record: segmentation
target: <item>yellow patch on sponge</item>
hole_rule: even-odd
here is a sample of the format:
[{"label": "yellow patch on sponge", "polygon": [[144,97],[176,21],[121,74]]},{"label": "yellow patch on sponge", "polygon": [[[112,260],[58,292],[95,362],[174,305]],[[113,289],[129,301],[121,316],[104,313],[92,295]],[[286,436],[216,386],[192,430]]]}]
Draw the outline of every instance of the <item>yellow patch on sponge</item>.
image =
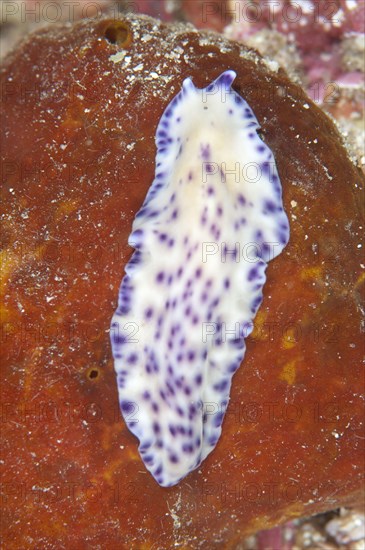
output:
[{"label": "yellow patch on sponge", "polygon": [[60,203],[56,212],[55,217],[56,221],[58,221],[76,210],[78,206],[78,201],[69,201],[69,200]]},{"label": "yellow patch on sponge", "polygon": [[256,315],[254,323],[254,327],[252,332],[251,334],[251,338],[255,340],[265,341],[268,337],[268,333],[263,330],[266,321],[267,315],[267,311],[261,310],[259,310]]},{"label": "yellow patch on sponge", "polygon": [[1,275],[0,280],[0,288],[1,294],[5,293],[6,286],[11,275],[16,269],[18,269],[21,263],[21,255],[9,249],[4,249],[0,254]]},{"label": "yellow patch on sponge", "polygon": [[356,287],[361,286],[362,283],[365,282],[365,272],[363,273],[361,273],[357,280],[355,284],[355,288],[358,288]]},{"label": "yellow patch on sponge", "polygon": [[296,365],[297,359],[293,359],[295,360],[290,361],[284,365],[279,376],[279,379],[284,381],[288,383],[289,385],[293,385],[295,381],[296,377]]},{"label": "yellow patch on sponge", "polygon": [[323,274],[323,267],[321,266],[310,266],[312,267],[305,268],[301,270],[300,275],[302,280],[317,279],[321,279]]},{"label": "yellow patch on sponge", "polygon": [[298,337],[294,328],[289,328],[289,329],[285,331],[285,333],[282,338],[281,347],[286,350],[291,349],[297,344],[297,337]]}]

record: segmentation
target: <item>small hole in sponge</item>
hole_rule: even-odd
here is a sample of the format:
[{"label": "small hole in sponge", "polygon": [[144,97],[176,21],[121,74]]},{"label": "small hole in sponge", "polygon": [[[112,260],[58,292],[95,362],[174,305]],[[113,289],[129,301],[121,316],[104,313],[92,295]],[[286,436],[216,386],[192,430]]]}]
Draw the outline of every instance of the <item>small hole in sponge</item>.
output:
[{"label": "small hole in sponge", "polygon": [[131,44],[132,40],[132,34],[127,24],[121,21],[108,21],[104,23],[102,31],[107,41],[120,47],[126,48]]},{"label": "small hole in sponge", "polygon": [[88,371],[88,375],[89,379],[90,379],[94,380],[98,378],[100,373],[99,374],[99,370],[96,368],[90,368]]}]

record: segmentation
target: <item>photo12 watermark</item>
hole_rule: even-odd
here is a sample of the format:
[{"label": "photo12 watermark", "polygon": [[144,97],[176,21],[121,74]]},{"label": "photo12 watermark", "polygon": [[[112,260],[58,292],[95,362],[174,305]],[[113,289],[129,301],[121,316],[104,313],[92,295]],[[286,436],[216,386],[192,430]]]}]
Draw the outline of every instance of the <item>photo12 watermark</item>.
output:
[{"label": "photo12 watermark", "polygon": [[341,14],[339,13],[339,6],[337,0],[317,0],[313,1],[309,0],[260,0],[260,2],[253,2],[250,0],[239,0],[227,2],[223,2],[219,0],[209,0],[201,2],[200,13],[201,22],[207,24],[212,18],[219,19],[222,23],[227,25],[231,23],[257,25],[261,23],[272,25],[275,23],[285,23],[290,25],[297,24],[305,24],[309,18],[312,23],[321,22],[325,20],[330,21],[335,25],[341,24]]}]

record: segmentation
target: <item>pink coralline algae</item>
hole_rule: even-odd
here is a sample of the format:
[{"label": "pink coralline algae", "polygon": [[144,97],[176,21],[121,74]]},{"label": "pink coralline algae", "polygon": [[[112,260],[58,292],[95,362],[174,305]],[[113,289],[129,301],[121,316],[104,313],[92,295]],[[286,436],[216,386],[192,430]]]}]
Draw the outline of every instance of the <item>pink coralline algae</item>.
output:
[{"label": "pink coralline algae", "polygon": [[[365,0],[237,0],[231,0],[228,11],[224,15],[230,14],[231,21],[226,30],[231,38],[252,44],[258,47],[254,40],[254,36],[266,29],[278,32],[285,36],[288,44],[295,47],[300,57],[300,66],[307,90],[314,100],[322,104],[332,92],[331,84],[339,79],[341,84],[344,77],[347,85],[357,86],[361,84],[362,77],[358,62],[359,56],[356,46],[352,46],[364,32],[365,20]],[[344,42],[347,49],[353,50],[353,55],[347,58],[347,63],[342,63]]]}]

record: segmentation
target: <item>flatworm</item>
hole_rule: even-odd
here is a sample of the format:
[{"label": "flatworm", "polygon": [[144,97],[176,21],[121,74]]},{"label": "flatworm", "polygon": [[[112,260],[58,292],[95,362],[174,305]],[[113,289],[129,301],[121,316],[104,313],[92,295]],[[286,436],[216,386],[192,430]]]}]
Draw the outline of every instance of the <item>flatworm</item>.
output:
[{"label": "flatworm", "polygon": [[245,339],[252,330],[252,321],[261,303],[267,263],[282,251],[289,239],[289,223],[283,208],[281,186],[272,152],[256,133],[260,125],[248,103],[231,88],[236,72],[228,69],[204,89],[196,88],[189,77],[184,81],[182,89],[166,108],[159,122],[156,134],[157,151],[155,177],[142,206],[136,215],[128,243],[136,249],[125,270],[119,293],[118,307],[112,319],[111,338],[121,411],[129,429],[140,440],[139,451],[144,464],[161,486],[173,486],[199,465],[214,448],[220,436],[224,415],[229,399],[232,376],[241,363],[245,352]]}]

